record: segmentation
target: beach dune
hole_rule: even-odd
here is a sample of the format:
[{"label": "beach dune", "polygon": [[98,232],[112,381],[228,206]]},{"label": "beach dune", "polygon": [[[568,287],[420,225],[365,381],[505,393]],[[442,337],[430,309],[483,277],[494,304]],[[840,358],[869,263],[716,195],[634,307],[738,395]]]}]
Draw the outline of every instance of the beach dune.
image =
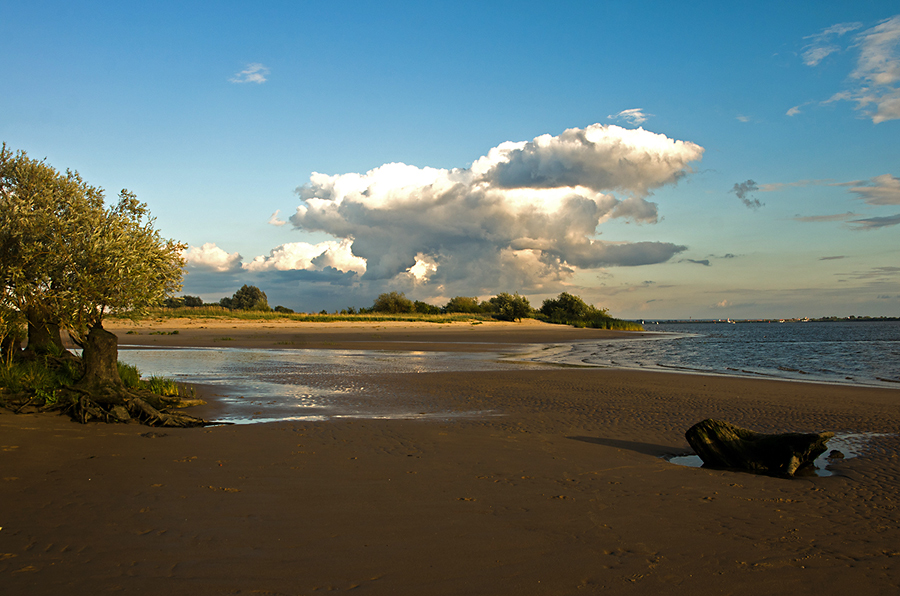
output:
[{"label": "beach dune", "polygon": [[[329,591],[368,594],[531,594],[838,593],[895,594],[900,586],[900,530],[898,526],[898,392],[894,390],[665,373],[530,366],[510,371],[367,375],[364,382],[378,392],[451,411],[490,411],[481,417],[404,420],[343,419],[186,429],[153,429],[136,425],[81,425],[56,416],[0,414],[0,594],[313,594]],[[323,328],[200,322],[178,323],[179,335],[149,335],[154,330],[173,330],[171,321],[117,329],[122,344],[276,346],[456,350],[593,338],[612,333],[541,325],[349,326]],[[673,465],[664,457],[689,452],[683,433],[691,424],[711,416],[763,432],[824,430],[873,433],[862,456],[834,463],[835,476],[786,479]],[[216,413],[213,400],[196,414]]]}]

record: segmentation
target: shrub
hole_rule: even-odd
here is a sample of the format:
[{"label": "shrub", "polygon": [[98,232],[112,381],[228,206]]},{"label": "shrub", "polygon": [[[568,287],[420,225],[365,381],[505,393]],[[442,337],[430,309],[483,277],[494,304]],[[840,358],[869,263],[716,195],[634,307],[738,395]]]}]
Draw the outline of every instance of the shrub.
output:
[{"label": "shrub", "polygon": [[458,296],[453,298],[444,306],[443,311],[447,313],[483,313],[484,309],[479,304],[476,297],[468,297]]},{"label": "shrub", "polygon": [[400,313],[410,313],[415,312],[414,305],[412,301],[405,297],[404,293],[393,292],[380,294],[375,300],[372,307],[373,312],[397,314]]},{"label": "shrub", "polygon": [[440,314],[442,310],[438,307],[421,301],[414,301],[414,312],[422,314],[435,315]]},{"label": "shrub", "polygon": [[531,316],[532,310],[527,298],[520,296],[517,292],[514,296],[507,293],[501,293],[487,301],[491,306],[491,310],[497,318],[502,320],[513,321]]}]

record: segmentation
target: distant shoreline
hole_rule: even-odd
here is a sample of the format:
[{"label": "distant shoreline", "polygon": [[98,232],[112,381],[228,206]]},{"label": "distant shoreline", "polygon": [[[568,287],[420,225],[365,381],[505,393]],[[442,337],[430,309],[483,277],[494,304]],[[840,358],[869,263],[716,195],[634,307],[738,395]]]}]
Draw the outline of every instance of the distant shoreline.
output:
[{"label": "distant shoreline", "polygon": [[494,351],[522,345],[637,337],[649,335],[643,332],[582,328],[544,323],[530,318],[520,322],[476,321],[438,323],[409,321],[388,321],[378,322],[356,321],[311,322],[289,320],[201,319],[146,319],[136,322],[116,319],[105,322],[104,328],[117,335],[120,346],[169,347],[223,347],[297,349],[353,349],[431,351]]}]

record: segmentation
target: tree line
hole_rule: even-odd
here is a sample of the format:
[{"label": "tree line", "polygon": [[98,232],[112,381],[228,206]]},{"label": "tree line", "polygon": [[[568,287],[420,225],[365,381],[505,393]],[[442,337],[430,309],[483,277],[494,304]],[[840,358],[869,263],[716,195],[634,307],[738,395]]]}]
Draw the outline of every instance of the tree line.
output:
[{"label": "tree line", "polygon": [[[534,318],[553,323],[585,327],[615,329],[643,329],[639,324],[610,317],[608,310],[587,304],[580,297],[564,292],[553,298],[544,300],[539,310],[532,308],[527,298],[518,294],[500,293],[486,300],[480,301],[475,297],[456,296],[441,306],[407,298],[403,292],[390,291],[379,295],[370,307],[349,307],[334,313],[344,315],[369,314],[421,314],[425,315],[462,314],[487,315],[500,320],[519,321],[525,318]],[[276,311],[291,314],[293,310],[280,306],[269,308],[266,294],[256,286],[245,285],[231,297],[222,298],[217,305],[234,310]],[[203,306],[199,297],[183,296],[168,299],[165,304],[170,307],[193,306]],[[324,310],[319,314],[330,314]]]}]

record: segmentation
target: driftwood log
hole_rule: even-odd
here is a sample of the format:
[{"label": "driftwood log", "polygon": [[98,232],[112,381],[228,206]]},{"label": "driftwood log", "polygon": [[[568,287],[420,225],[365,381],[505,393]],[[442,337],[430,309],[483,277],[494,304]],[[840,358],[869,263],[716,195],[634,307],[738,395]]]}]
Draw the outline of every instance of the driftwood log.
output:
[{"label": "driftwood log", "polygon": [[728,468],[781,476],[793,476],[799,469],[812,465],[816,458],[827,450],[826,442],[834,436],[833,432],[764,434],[741,428],[723,421],[708,419],[693,425],[686,433],[687,441],[704,463],[711,467]]}]

